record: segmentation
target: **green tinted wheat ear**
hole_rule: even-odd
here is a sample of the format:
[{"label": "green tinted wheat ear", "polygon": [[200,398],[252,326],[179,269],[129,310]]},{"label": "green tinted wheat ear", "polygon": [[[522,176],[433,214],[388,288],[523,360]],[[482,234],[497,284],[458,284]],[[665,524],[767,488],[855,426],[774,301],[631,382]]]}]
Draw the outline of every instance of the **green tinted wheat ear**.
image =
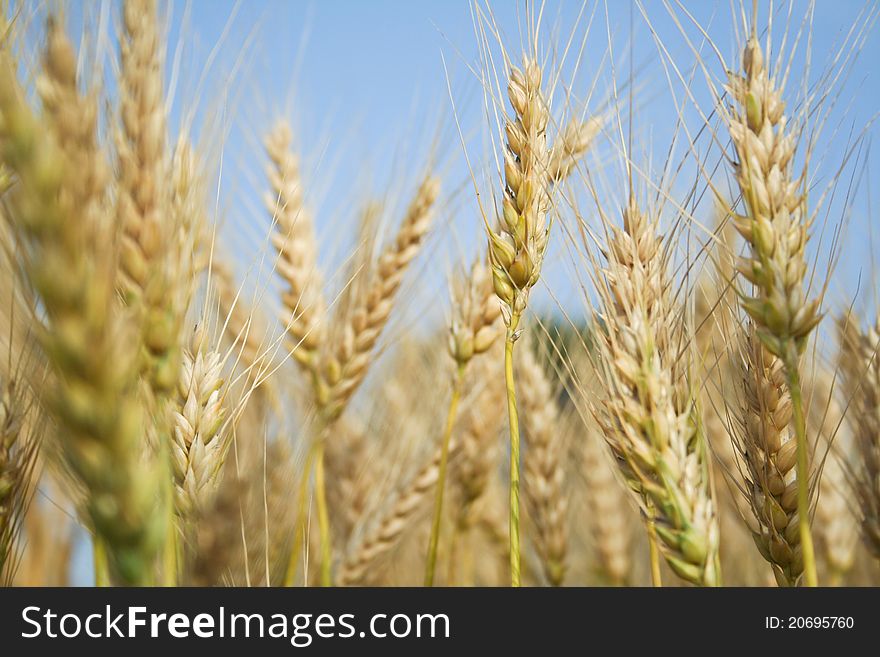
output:
[{"label": "green tinted wheat ear", "polygon": [[175,386],[180,364],[181,293],[190,288],[190,280],[181,281],[182,272],[174,250],[178,228],[172,208],[168,156],[166,152],[166,123],[162,69],[163,64],[156,4],[155,0],[126,0],[123,5],[120,45],[120,123],[116,143],[118,161],[116,211],[122,234],[120,246],[120,277],[123,296],[141,315],[145,367],[149,374],[152,387],[161,396],[168,396]]},{"label": "green tinted wheat ear", "polygon": [[527,305],[529,291],[538,280],[549,236],[548,215],[550,208],[550,186],[548,168],[550,154],[546,132],[549,121],[549,107],[541,89],[542,70],[535,60],[526,60],[522,69],[512,68],[508,82],[508,97],[514,111],[505,123],[506,147],[504,154],[504,176],[505,190],[497,232],[489,231],[489,252],[495,290],[503,305],[505,322],[511,332],[516,330],[519,320]]},{"label": "green tinted wheat ear", "polygon": [[613,225],[605,253],[607,261],[600,290],[603,305],[595,318],[601,349],[597,368],[606,396],[598,414],[605,437],[622,470],[624,479],[636,495],[650,522],[653,518],[663,556],[676,574],[693,584],[713,586],[720,584],[718,568],[719,529],[709,479],[707,445],[698,424],[695,405],[687,383],[687,353],[681,353],[680,326],[668,297],[670,284],[665,266],[669,255],[656,231],[657,224],[631,203],[624,213],[622,229]]},{"label": "green tinted wheat ear", "polygon": [[855,496],[863,541],[874,557],[880,559],[880,359],[877,354],[880,347],[880,316],[873,327],[864,330],[857,326],[853,317],[846,317],[839,320],[840,360],[844,398],[849,405],[847,417],[854,434],[854,457],[848,478]]},{"label": "green tinted wheat ear", "polygon": [[568,538],[567,527],[568,498],[564,478],[564,436],[560,422],[557,394],[548,376],[533,350],[533,345],[521,351],[517,373],[521,392],[521,407],[525,432],[525,498],[535,530],[535,539],[548,581],[554,586],[562,585],[565,575]]},{"label": "green tinted wheat ear", "polygon": [[781,359],[792,401],[793,425],[797,442],[798,513],[806,584],[816,586],[815,558],[809,524],[810,488],[807,439],[800,380],[799,361],[810,334],[820,321],[819,299],[809,301],[805,298],[804,277],[807,270],[805,250],[810,222],[807,212],[803,179],[795,180],[792,171],[797,135],[788,131],[782,90],[766,68],[761,48],[754,36],[749,39],[743,53],[744,76],[729,74],[727,89],[734,101],[731,111],[724,113],[736,152],[735,175],[746,205],[747,215],[734,217],[734,225],[749,245],[749,254],[736,265],[739,275],[753,287],[753,293],[741,292],[741,305],[755,325],[757,336],[774,357]]},{"label": "green tinted wheat ear", "polygon": [[321,282],[317,264],[317,245],[313,221],[303,202],[302,185],[297,158],[290,149],[292,134],[287,123],[279,123],[266,139],[266,150],[271,162],[268,171],[271,189],[266,198],[266,206],[277,224],[271,239],[279,255],[275,268],[286,284],[281,300],[289,317],[285,317],[287,332],[290,338],[290,347],[293,358],[309,371],[316,371],[318,354],[322,344],[322,317],[325,311],[325,305],[321,291]]},{"label": "green tinted wheat ear", "polygon": [[[144,419],[138,393],[138,368],[131,356],[132,333],[119,315],[110,245],[95,216],[103,201],[107,177],[97,142],[92,102],[70,92],[76,89],[76,57],[61,33],[51,30],[42,86],[50,132],[30,113],[14,75],[14,66],[7,53],[0,53],[0,146],[4,163],[18,179],[10,202],[12,220],[28,250],[23,256],[28,276],[40,296],[45,315],[45,330],[40,336],[54,377],[41,390],[58,424],[58,438],[65,464],[84,488],[84,506],[92,528],[109,553],[111,569],[121,583],[142,584],[151,581],[154,560],[165,531],[167,501],[163,494],[166,470],[143,449]],[[76,104],[76,109],[52,103],[59,97]],[[59,120],[63,115],[77,120]]]}]

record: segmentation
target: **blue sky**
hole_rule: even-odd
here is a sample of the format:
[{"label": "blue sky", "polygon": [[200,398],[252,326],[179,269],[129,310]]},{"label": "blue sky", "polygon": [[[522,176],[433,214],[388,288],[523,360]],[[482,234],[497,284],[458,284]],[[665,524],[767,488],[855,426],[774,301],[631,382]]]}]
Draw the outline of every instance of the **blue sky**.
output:
[{"label": "blue sky", "polygon": [[[466,0],[196,0],[171,4],[169,43],[169,79],[174,81],[174,119],[198,107],[195,126],[214,119],[221,125],[223,166],[218,214],[234,244],[235,255],[244,266],[256,262],[269,224],[260,204],[263,181],[260,142],[266,127],[281,114],[293,121],[304,162],[307,197],[316,210],[324,267],[334,271],[350,246],[344,237],[360,206],[370,195],[404,200],[431,156],[438,162],[450,200],[441,221],[451,228],[435,247],[444,269],[457,259],[473,255],[480,224],[447,87],[447,76],[471,160],[486,163],[486,121],[479,83],[469,68],[481,66],[471,4]],[[543,6],[542,48],[550,54],[573,33],[576,46],[589,26],[589,37],[574,76],[575,56],[569,55],[562,79],[580,101],[591,95],[586,111],[597,111],[612,90],[608,53],[610,31],[621,97],[625,97],[630,61],[636,73],[634,157],[650,168],[649,178],[659,179],[677,116],[674,102],[685,98],[683,84],[668,85],[666,60],[671,58],[687,77],[695,58],[665,4],[659,0],[591,2],[549,0]],[[880,87],[872,63],[880,61],[880,37],[872,30],[849,77],[834,88],[841,93],[814,158],[815,183],[826,184],[845,155],[850,132],[858,133],[880,109]],[[811,82],[815,81],[855,24],[864,19],[862,0],[819,1],[813,11]],[[873,261],[868,218],[868,189],[864,182],[848,205],[851,216],[847,256],[835,280],[835,293],[842,298],[853,294],[861,271]],[[686,25],[685,11],[693,13],[728,62],[738,62],[736,33],[732,27],[741,10],[739,0],[685,0],[673,13]],[[526,20],[524,3],[505,1],[490,4],[507,47],[518,52]],[[619,140],[611,130],[599,144],[592,163],[611,186],[622,181]],[[578,293],[560,244],[550,255],[546,279],[560,301]],[[774,28],[777,45],[786,22],[796,27],[811,5],[804,0],[792,4],[774,3]],[[72,4],[68,16],[72,31],[80,29],[80,5],[94,14],[108,6],[112,21],[118,5],[90,1]],[[710,112],[713,103],[700,73],[689,91],[702,111]],[[202,135],[201,146],[219,163],[218,130]],[[670,191],[681,198],[693,180],[690,162]],[[699,129],[700,118],[692,102],[684,103],[690,134]],[[705,64],[717,81],[724,70],[704,45]],[[795,64],[788,87],[795,98],[803,70]],[[877,156],[863,153],[872,177],[878,169]],[[759,26],[766,26],[769,4],[760,2]],[[675,158],[685,157],[687,146],[680,131]],[[701,223],[710,221],[711,206],[699,210]],[[844,207],[833,204],[831,218],[840,217]],[[669,55],[661,56],[650,28]],[[700,37],[691,25],[684,30],[692,40]],[[872,126],[863,143],[867,147],[876,131]],[[841,180],[849,182],[856,160]],[[444,287],[439,276],[433,288]]]}]

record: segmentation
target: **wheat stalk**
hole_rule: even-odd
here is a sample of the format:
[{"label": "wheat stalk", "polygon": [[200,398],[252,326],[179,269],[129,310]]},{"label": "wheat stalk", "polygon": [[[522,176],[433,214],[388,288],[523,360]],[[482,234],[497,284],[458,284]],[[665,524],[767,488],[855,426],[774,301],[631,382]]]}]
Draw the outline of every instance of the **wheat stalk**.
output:
[{"label": "wheat stalk", "polygon": [[432,524],[426,561],[425,586],[432,586],[435,572],[445,486],[449,444],[456,419],[458,406],[463,388],[466,368],[473,357],[487,351],[497,339],[499,330],[494,326],[500,314],[500,308],[494,303],[489,270],[477,259],[472,266],[468,277],[453,280],[452,297],[453,316],[450,326],[449,351],[456,365],[444,434],[441,443],[441,457]]},{"label": "wheat stalk", "polygon": [[50,28],[42,88],[51,137],[25,104],[9,54],[3,51],[0,67],[0,138],[4,163],[18,178],[12,201],[14,225],[30,249],[25,265],[30,279],[42,299],[47,321],[40,338],[55,376],[43,393],[59,425],[58,439],[67,465],[86,490],[85,508],[94,531],[109,549],[113,571],[123,583],[150,582],[154,557],[164,537],[166,516],[162,482],[167,473],[158,461],[143,451],[144,415],[139,402],[137,364],[130,358],[131,333],[116,308],[114,272],[105,235],[99,228],[107,176],[96,142],[95,100],[77,95],[75,54],[61,31]]},{"label": "wheat stalk", "polygon": [[[798,135],[788,132],[782,90],[766,68],[761,47],[753,34],[744,48],[742,63],[745,76],[729,73],[727,89],[735,104],[724,116],[738,157],[735,167],[736,179],[746,204],[747,215],[734,217],[734,225],[749,245],[749,255],[737,263],[738,274],[753,287],[753,296],[740,291],[741,305],[756,327],[756,335],[772,355],[782,361],[792,405],[792,419],[797,445],[797,509],[806,585],[817,585],[814,550],[809,526],[810,492],[807,439],[798,362],[811,333],[821,319],[819,312],[820,299],[806,301],[803,282],[807,269],[805,250],[810,222],[806,209],[806,195],[802,190],[803,180],[794,180],[792,165]],[[757,354],[758,349],[750,349],[748,353]]]}]

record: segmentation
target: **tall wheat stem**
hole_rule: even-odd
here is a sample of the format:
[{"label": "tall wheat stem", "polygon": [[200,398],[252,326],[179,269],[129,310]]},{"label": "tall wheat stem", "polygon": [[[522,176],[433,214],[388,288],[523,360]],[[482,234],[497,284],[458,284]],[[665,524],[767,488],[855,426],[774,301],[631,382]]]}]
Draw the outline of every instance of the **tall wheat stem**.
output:
[{"label": "tall wheat stem", "polygon": [[441,448],[441,456],[436,491],[431,532],[426,563],[425,580],[425,586],[429,587],[433,586],[442,514],[443,501],[449,452],[449,445],[456,417],[462,391],[465,368],[465,364],[459,363],[454,376],[453,388],[449,406]]},{"label": "tall wheat stem", "polygon": [[320,572],[321,586],[328,587],[332,585],[331,568],[331,544],[329,514],[327,505],[324,458],[325,431],[317,443],[315,457],[315,491],[321,555]]},{"label": "tall wheat stem", "polygon": [[519,475],[520,437],[513,370],[513,353],[519,316],[513,315],[507,330],[505,344],[505,375],[509,420],[510,435],[509,496],[509,530],[511,581],[511,587],[519,587],[521,570],[520,557],[520,488]]},{"label": "tall wheat stem", "polygon": [[649,542],[649,550],[652,587],[662,588],[662,579],[660,567],[660,556],[653,507],[650,503],[648,506],[648,513],[647,530]]},{"label": "tall wheat stem", "polygon": [[93,539],[93,562],[95,586],[99,588],[110,586],[109,573],[109,568],[106,550],[100,537],[95,536]]}]

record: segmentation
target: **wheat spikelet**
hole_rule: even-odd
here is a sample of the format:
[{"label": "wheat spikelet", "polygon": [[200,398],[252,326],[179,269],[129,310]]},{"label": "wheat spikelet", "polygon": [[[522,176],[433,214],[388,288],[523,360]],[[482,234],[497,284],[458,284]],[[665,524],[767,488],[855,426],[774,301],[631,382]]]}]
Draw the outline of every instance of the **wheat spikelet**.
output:
[{"label": "wheat spikelet", "polygon": [[521,354],[517,374],[520,382],[521,400],[526,451],[524,461],[525,474],[524,487],[525,498],[535,527],[535,539],[548,581],[555,586],[560,586],[565,578],[567,545],[568,539],[566,521],[568,498],[565,490],[563,465],[564,449],[562,442],[564,436],[558,424],[559,412],[556,394],[547,375],[530,345]]},{"label": "wheat spikelet", "polygon": [[455,277],[451,283],[452,311],[453,315],[450,323],[449,352],[458,365],[465,365],[475,355],[483,353],[491,348],[496,341],[500,333],[497,320],[500,316],[500,307],[493,297],[492,280],[489,270],[479,258],[472,265],[468,276]]},{"label": "wheat spikelet", "polygon": [[275,268],[287,285],[282,297],[282,302],[289,316],[285,318],[291,353],[300,364],[312,371],[319,365],[316,361],[323,337],[321,322],[325,309],[317,263],[317,246],[312,218],[304,206],[298,160],[290,149],[292,134],[288,124],[281,122],[268,135],[265,146],[272,165],[267,169],[272,191],[266,198],[266,205],[277,225],[271,239],[279,255]]},{"label": "wheat spikelet", "polygon": [[845,398],[850,406],[847,416],[854,435],[854,460],[849,473],[850,484],[857,502],[861,531],[864,543],[875,557],[880,558],[880,413],[880,361],[877,356],[880,345],[880,316],[869,330],[863,330],[855,324],[852,316],[839,319],[840,367]]},{"label": "wheat spikelet", "polygon": [[551,182],[555,183],[560,182],[569,176],[576,166],[578,162],[592,146],[602,126],[602,120],[597,117],[584,121],[574,119],[568,122],[556,139],[550,152],[548,164],[548,172]]},{"label": "wheat spikelet", "polygon": [[[441,456],[438,448],[430,459],[395,497],[389,507],[377,520],[375,526],[366,533],[349,551],[340,567],[336,583],[343,586],[355,585],[362,582],[372,567],[387,556],[398,544],[406,529],[411,525],[413,518],[425,508],[438,481]],[[450,461],[454,459],[460,445],[454,435],[449,445],[449,453]]]},{"label": "wheat spikelet", "polygon": [[680,337],[676,336],[676,321],[668,300],[667,255],[656,233],[656,225],[631,202],[624,212],[623,229],[613,225],[605,253],[607,261],[601,286],[602,308],[595,320],[601,353],[596,369],[607,394],[597,414],[605,436],[627,482],[643,506],[656,516],[656,529],[667,564],[683,579],[699,585],[718,585],[717,561],[719,538],[716,513],[710,489],[706,445],[698,430],[693,399],[686,382],[687,355],[680,354]]},{"label": "wheat spikelet", "polygon": [[204,336],[198,328],[193,337],[189,350],[184,352],[173,417],[172,461],[175,479],[175,498],[178,514],[185,518],[191,516],[206,505],[217,484],[217,479],[224,462],[228,446],[228,436],[223,432],[226,415],[222,355],[215,350],[204,350]]},{"label": "wheat spikelet", "polygon": [[[55,376],[51,384],[44,386],[45,397],[59,424],[58,438],[66,464],[86,489],[85,509],[94,530],[108,548],[114,573],[125,583],[142,583],[150,580],[152,563],[166,529],[161,480],[166,473],[151,456],[142,454],[143,413],[137,395],[138,371],[130,356],[131,334],[116,312],[114,269],[102,246],[108,246],[94,214],[103,202],[106,176],[95,138],[95,123],[86,102],[70,91],[76,89],[75,55],[59,31],[50,28],[42,88],[53,141],[25,104],[8,54],[3,52],[0,67],[0,137],[4,162],[19,179],[12,202],[13,219],[30,251],[26,256],[25,268],[43,303],[47,320],[41,339]],[[77,103],[76,122],[62,121],[54,103],[58,97]]]}]

